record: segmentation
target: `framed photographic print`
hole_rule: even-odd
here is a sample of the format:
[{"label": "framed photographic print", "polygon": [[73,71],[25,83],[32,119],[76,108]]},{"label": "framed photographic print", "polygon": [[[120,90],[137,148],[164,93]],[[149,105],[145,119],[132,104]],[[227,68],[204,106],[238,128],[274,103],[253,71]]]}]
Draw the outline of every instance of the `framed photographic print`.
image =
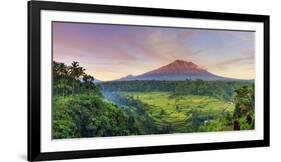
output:
[{"label": "framed photographic print", "polygon": [[28,72],[28,160],[33,161],[145,154],[222,149],[269,146],[269,16],[180,10],[69,3],[30,1],[28,5]]}]

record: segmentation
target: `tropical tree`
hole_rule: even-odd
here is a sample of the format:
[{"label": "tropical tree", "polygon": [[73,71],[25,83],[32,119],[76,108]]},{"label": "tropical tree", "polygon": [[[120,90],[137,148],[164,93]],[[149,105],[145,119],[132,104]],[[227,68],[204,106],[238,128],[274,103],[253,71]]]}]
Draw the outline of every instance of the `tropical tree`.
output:
[{"label": "tropical tree", "polygon": [[62,91],[62,96],[64,97],[66,93],[70,88],[71,90],[71,86],[69,86],[68,81],[67,79],[63,78],[61,79],[60,79],[56,85],[56,87]]},{"label": "tropical tree", "polygon": [[70,67],[69,68],[70,76],[72,80],[72,95],[73,95],[75,91],[75,87],[77,82],[80,83],[79,79],[84,73],[85,75],[84,71],[86,70],[82,67],[81,67],[77,61],[73,61]]},{"label": "tropical tree", "polygon": [[252,96],[251,91],[248,87],[249,86],[243,86],[242,88],[235,90],[236,94],[235,99],[236,103],[234,115],[235,118],[241,118],[239,117],[244,116],[249,112],[253,111],[253,104],[251,100],[252,100]]},{"label": "tropical tree", "polygon": [[254,127],[254,104],[255,100],[254,95],[254,86],[252,89],[248,86],[243,86],[243,87],[236,90],[234,91],[236,92],[235,101],[236,103],[233,116],[235,120],[234,126],[235,125],[239,125],[243,123],[245,125],[246,123],[246,126],[241,127],[244,128]]},{"label": "tropical tree", "polygon": [[64,97],[66,90],[70,89],[71,88],[68,84],[69,78],[69,70],[67,66],[63,63],[59,63],[54,61],[53,64],[53,80],[55,89],[54,90],[55,93],[60,93],[61,90]]},{"label": "tropical tree", "polygon": [[93,90],[95,86],[94,83],[94,77],[90,75],[86,74],[84,74],[82,79],[83,81],[83,83],[88,92],[89,95],[92,88]]}]

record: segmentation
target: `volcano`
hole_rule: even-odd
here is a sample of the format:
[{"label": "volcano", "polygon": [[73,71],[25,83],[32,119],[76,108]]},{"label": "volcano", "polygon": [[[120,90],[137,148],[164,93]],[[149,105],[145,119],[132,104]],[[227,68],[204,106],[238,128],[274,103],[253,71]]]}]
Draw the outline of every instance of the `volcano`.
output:
[{"label": "volcano", "polygon": [[192,62],[190,62],[182,60],[176,60],[171,63],[154,70],[145,73],[137,76],[129,75],[125,77],[118,79],[122,81],[139,80],[200,80],[221,80],[228,81],[235,80],[237,79],[223,77],[213,74],[204,69],[197,65]]}]

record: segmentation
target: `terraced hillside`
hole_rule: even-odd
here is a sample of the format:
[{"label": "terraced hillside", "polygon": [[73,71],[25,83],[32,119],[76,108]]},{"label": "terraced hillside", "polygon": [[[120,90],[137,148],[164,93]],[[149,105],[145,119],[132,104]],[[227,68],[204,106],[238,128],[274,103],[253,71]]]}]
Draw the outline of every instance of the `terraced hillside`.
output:
[{"label": "terraced hillside", "polygon": [[[234,103],[217,99],[213,97],[207,96],[183,95],[175,95],[169,92],[120,92],[121,96],[127,98],[131,97],[135,100],[142,102],[145,106],[145,110],[147,114],[151,117],[154,123],[158,129],[172,129],[169,131],[178,133],[185,132],[189,132],[195,129],[199,131],[211,131],[232,130],[231,122],[227,124],[227,118],[229,114],[229,118],[234,110]],[[220,120],[221,126],[211,130],[207,128],[211,126],[215,121]],[[196,118],[196,121],[192,120]]]}]

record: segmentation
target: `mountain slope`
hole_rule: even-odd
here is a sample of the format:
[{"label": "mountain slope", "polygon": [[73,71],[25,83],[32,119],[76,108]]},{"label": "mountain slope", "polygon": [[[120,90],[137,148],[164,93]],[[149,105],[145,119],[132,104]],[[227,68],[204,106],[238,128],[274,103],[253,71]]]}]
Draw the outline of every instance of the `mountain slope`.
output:
[{"label": "mountain slope", "polygon": [[199,79],[204,80],[221,80],[228,81],[235,80],[237,79],[228,78],[215,75],[211,73],[206,70],[201,68],[197,65],[191,62],[189,62],[182,60],[176,60],[171,63],[154,70],[145,73],[137,76],[128,75],[128,76],[118,79],[123,81],[136,80],[188,80],[195,80]]}]

